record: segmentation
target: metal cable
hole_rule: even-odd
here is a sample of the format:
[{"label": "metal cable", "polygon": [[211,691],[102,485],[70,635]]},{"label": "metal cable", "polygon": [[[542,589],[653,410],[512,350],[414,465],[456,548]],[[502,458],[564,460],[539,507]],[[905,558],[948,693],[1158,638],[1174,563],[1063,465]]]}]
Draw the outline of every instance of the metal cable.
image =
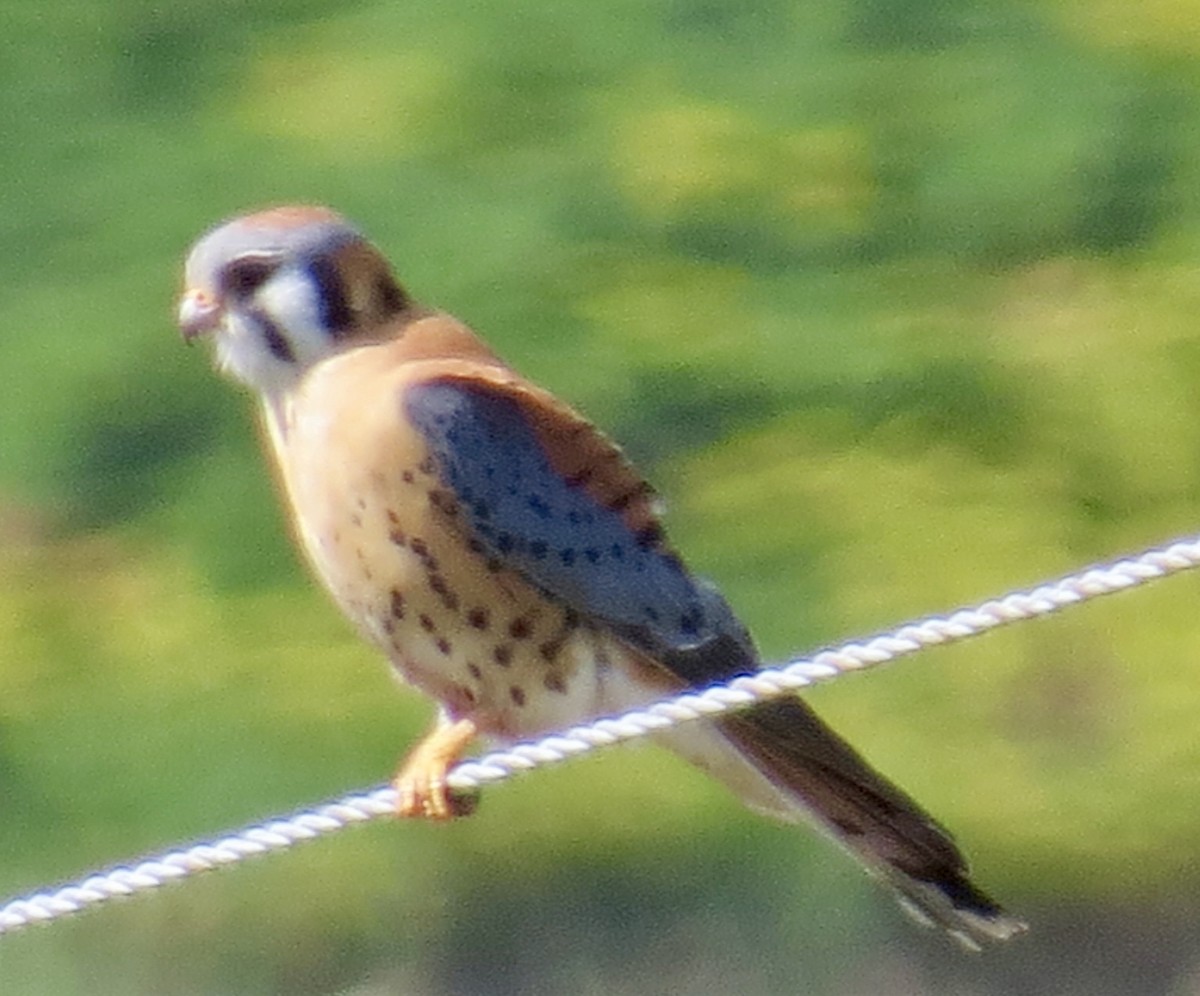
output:
[{"label": "metal cable", "polygon": [[[947,617],[931,617],[878,636],[763,670],[702,691],[688,693],[639,709],[461,763],[446,778],[450,788],[460,792],[475,791],[519,773],[704,717],[711,717],[829,680],[842,674],[884,664],[926,648],[967,639],[1008,624],[1048,615],[1062,608],[1133,587],[1200,566],[1199,537],[1150,550],[1140,555],[955,612]],[[244,829],[219,840],[176,850],[127,866],[114,867],[70,885],[16,899],[0,907],[0,933],[11,933],[36,923],[47,923],[122,896],[127,896],[368,821],[394,814],[397,793],[387,786]]]}]

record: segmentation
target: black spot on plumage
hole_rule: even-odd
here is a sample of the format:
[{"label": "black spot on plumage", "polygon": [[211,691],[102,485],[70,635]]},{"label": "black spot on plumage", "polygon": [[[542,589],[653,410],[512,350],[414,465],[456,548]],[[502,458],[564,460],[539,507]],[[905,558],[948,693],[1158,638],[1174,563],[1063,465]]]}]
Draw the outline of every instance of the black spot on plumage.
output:
[{"label": "black spot on plumage", "polygon": [[636,499],[644,497],[650,494],[652,490],[648,483],[641,481],[638,485],[623,494],[613,501],[609,503],[608,508],[613,511],[619,512],[623,511]]},{"label": "black spot on plumage", "polygon": [[381,317],[386,318],[404,309],[407,304],[407,300],[403,290],[390,275],[384,275],[377,278],[375,285],[375,294]]},{"label": "black spot on plumage", "polygon": [[256,310],[254,317],[262,332],[264,342],[273,356],[283,362],[289,363],[294,362],[295,356],[290,344],[278,327],[265,313]]},{"label": "black spot on plumage", "polygon": [[311,278],[316,286],[321,308],[321,315],[323,323],[327,329],[336,335],[350,329],[355,324],[355,315],[350,303],[344,279],[341,273],[332,260],[323,256],[317,256],[308,263],[308,270]]},{"label": "black spot on plumage", "polygon": [[523,706],[526,701],[526,696],[524,690],[518,686],[511,686],[509,692],[513,703],[518,706]]},{"label": "black spot on plumage", "polygon": [[698,636],[702,627],[704,620],[703,614],[698,607],[692,607],[691,609],[680,616],[679,623],[680,632],[684,635],[690,637]]},{"label": "black spot on plumage", "polygon": [[[535,413],[500,388],[473,384],[449,376],[407,388],[403,394],[406,415],[428,443],[428,453],[438,469],[438,486],[451,492],[468,518],[465,540],[488,568],[512,573],[556,603],[618,626],[637,646],[689,650],[713,636],[725,635],[735,642],[745,641],[734,616],[718,595],[692,577],[667,545],[662,527],[639,512],[652,492],[649,485],[633,480],[607,494],[595,495],[589,489],[621,454],[602,452],[567,476],[547,458]],[[544,625],[531,642],[532,648],[550,647]]]},{"label": "black spot on plumage", "polygon": [[640,529],[635,535],[635,539],[638,546],[643,549],[647,549],[654,546],[662,540],[663,536],[663,531],[661,526],[657,523],[653,522]]},{"label": "black spot on plumage", "polygon": [[527,503],[530,509],[541,519],[546,520],[552,518],[553,514],[552,509],[542,497],[536,494],[530,494],[527,499]]}]

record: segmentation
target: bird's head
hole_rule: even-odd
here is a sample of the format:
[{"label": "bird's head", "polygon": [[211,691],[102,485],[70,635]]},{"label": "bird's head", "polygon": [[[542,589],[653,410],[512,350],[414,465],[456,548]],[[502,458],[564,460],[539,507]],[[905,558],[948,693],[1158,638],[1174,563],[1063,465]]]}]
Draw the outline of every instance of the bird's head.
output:
[{"label": "bird's head", "polygon": [[220,368],[263,394],[274,395],[289,389],[315,364],[352,344],[378,336],[392,318],[411,304],[381,253],[341,216],[325,208],[292,205],[235,218],[208,232],[192,248],[185,267],[185,290],[179,306],[179,322],[183,336],[189,342],[206,335],[213,338]]}]

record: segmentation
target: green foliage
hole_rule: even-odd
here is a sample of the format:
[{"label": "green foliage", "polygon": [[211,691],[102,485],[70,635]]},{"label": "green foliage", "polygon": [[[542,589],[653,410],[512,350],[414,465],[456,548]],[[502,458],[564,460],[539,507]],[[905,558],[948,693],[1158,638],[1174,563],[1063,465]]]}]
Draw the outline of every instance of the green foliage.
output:
[{"label": "green foliage", "polygon": [[[101,5],[9,3],[0,13],[0,169],[6,193],[0,224],[0,724],[0,891],[13,892],[381,779],[429,714],[350,633],[297,566],[251,429],[252,405],[210,374],[206,355],[182,349],[171,321],[182,253],[203,228],[247,207],[299,200],[329,203],[363,224],[416,295],[465,317],[521,368],[586,410],[628,446],[671,502],[673,536],[692,562],[719,582],[772,656],[802,650],[960,604],[1195,528],[1200,499],[1200,354],[1195,337],[1200,249],[1200,108],[1194,75],[1194,4],[713,0],[525,4],[113,1]],[[0,941],[0,989],[24,993],[878,991],[898,957],[923,991],[976,991],[1018,969],[1019,951],[951,979],[856,873],[820,842],[758,822],[672,758],[631,749],[489,792],[476,819],[450,829],[378,827],[30,937]],[[989,889],[1043,923],[1084,903],[1113,918],[1195,903],[1198,864],[1195,580],[1180,581],[814,693],[834,723],[959,834]]]}]

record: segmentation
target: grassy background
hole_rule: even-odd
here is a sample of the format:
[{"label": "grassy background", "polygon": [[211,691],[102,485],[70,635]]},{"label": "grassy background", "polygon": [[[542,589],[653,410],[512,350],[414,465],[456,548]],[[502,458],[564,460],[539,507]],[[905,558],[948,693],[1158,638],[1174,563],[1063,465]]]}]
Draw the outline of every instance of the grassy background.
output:
[{"label": "grassy background", "polygon": [[[504,5],[313,0],[39,3],[6,0],[0,17],[0,777],[0,892],[11,894],[383,779],[428,720],[429,706],[394,683],[304,576],[289,546],[251,426],[253,406],[180,345],[171,319],[183,252],[204,227],[249,207],[299,200],[332,204],[365,227],[416,294],[471,321],[516,365],[584,409],[623,442],[670,499],[672,536],[697,568],[718,581],[771,656],[811,648],[1042,579],[1195,529],[1200,505],[1200,3],[984,0],[654,0]],[[974,960],[914,928],[824,841],[761,822],[681,763],[647,748],[618,751],[490,791],[477,818],[447,828],[379,826],[0,943],[0,989],[16,993],[833,993],[1186,993],[1199,986],[1200,771],[1198,579],[1184,578],[814,692],[823,713],[959,835],[986,887],[1034,922],[1030,938]]]}]

